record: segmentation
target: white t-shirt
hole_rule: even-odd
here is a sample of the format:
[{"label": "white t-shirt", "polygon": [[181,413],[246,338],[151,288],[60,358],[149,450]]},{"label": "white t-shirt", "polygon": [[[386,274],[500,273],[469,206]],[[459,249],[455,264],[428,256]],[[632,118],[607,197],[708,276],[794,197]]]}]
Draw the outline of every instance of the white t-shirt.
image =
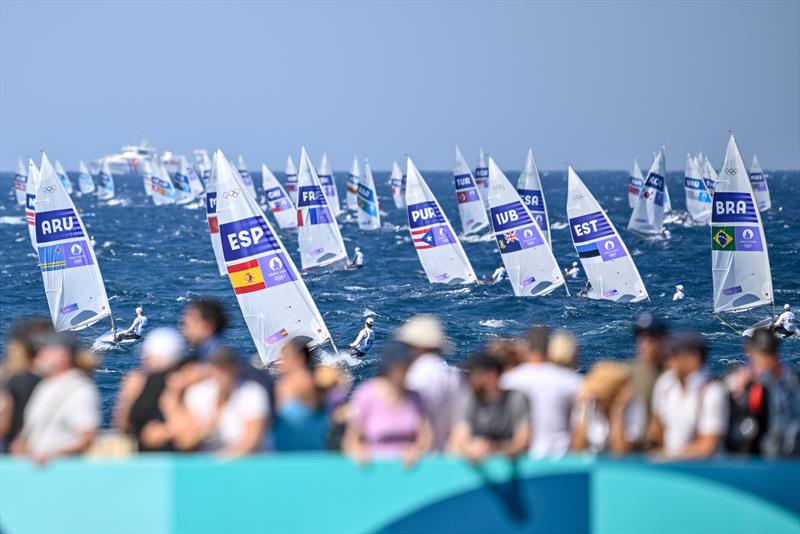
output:
[{"label": "white t-shirt", "polygon": [[[601,453],[607,451],[609,447],[610,429],[610,423],[604,412],[599,408],[593,398],[575,407],[572,424],[575,426],[580,423],[582,418],[585,418],[587,443],[589,450],[594,453]],[[641,399],[634,397],[623,410],[623,419],[624,435],[628,441],[633,442],[643,434],[646,423],[646,408],[644,403]]]},{"label": "white t-shirt", "polygon": [[371,348],[374,342],[375,336],[374,330],[364,327],[359,333],[356,339],[350,346],[356,349],[362,353],[367,353]]},{"label": "white t-shirt", "polygon": [[501,387],[517,390],[527,394],[531,402],[532,440],[530,448],[531,455],[537,458],[563,455],[569,450],[571,438],[570,425],[570,417],[573,400],[583,379],[577,372],[546,362],[540,363],[525,363],[510,370],[501,377]]},{"label": "white t-shirt", "polygon": [[572,267],[566,271],[566,275],[569,277],[573,279],[577,278],[579,273],[580,273],[580,269],[576,266]]},{"label": "white t-shirt", "polygon": [[22,435],[26,440],[29,450],[33,453],[48,453],[60,451],[75,445],[83,433],[97,429],[101,423],[99,394],[93,382],[81,370],[73,369],[58,375],[42,380],[35,388],[25,409]]},{"label": "white t-shirt", "polygon": [[506,270],[504,266],[499,266],[494,272],[492,276],[493,281],[496,283],[505,280],[507,274]]},{"label": "white t-shirt", "polygon": [[663,373],[655,383],[652,399],[652,410],[662,423],[664,435],[664,451],[666,455],[678,455],[699,435],[723,435],[727,429],[729,407],[725,388],[722,383],[710,380],[705,372],[697,372],[686,378],[685,385],[681,384],[676,374],[669,369]]},{"label": "white t-shirt", "polygon": [[431,423],[433,431],[433,450],[438,451],[444,450],[447,444],[450,432],[455,422],[462,392],[462,383],[459,369],[449,366],[439,355],[428,353],[417,357],[409,368],[406,378],[406,386],[420,395]]},{"label": "white t-shirt", "polygon": [[363,265],[364,263],[364,257],[363,252],[359,251],[355,253],[354,262],[352,262],[356,265]]},{"label": "white t-shirt", "polygon": [[795,314],[790,311],[784,311],[778,318],[776,322],[776,326],[783,326],[783,328],[790,332],[794,332],[796,327],[796,321]]},{"label": "white t-shirt", "polygon": [[[262,386],[251,380],[241,382],[233,392],[221,412],[215,429],[202,446],[204,450],[218,450],[236,444],[243,438],[246,423],[255,419],[264,418],[269,414],[269,400],[266,392]],[[219,387],[214,379],[207,379],[190,387],[186,392],[185,400],[186,405],[192,416],[203,422],[207,422],[212,419],[217,409],[219,392]]]},{"label": "white t-shirt", "polygon": [[673,296],[673,301],[682,300],[684,297],[685,296],[683,292],[677,289]]}]

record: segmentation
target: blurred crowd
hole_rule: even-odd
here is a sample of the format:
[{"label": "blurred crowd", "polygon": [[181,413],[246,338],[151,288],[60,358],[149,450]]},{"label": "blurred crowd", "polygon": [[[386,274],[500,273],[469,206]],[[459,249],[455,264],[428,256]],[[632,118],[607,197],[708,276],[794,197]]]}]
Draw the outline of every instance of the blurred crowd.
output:
[{"label": "blurred crowd", "polygon": [[187,304],[179,329],[158,328],[147,333],[140,346],[140,367],[124,376],[114,407],[112,431],[101,431],[100,396],[91,374],[96,361],[71,334],[53,332],[49,319],[26,319],[15,324],[7,340],[0,384],[0,445],[3,451],[45,463],[57,457],[81,454],[120,454],[138,451],[211,451],[229,458],[264,451],[341,450],[360,464],[393,457],[410,466],[429,453],[449,453],[477,463],[492,455],[554,458],[572,451],[616,455],[639,453],[669,459],[699,459],[725,453],[777,457],[800,455],[800,389],[797,372],[781,362],[779,341],[768,329],[758,330],[743,342],[744,363],[717,377],[707,367],[708,346],[704,337],[692,331],[670,332],[666,323],[644,312],[632,331],[633,355],[629,360],[598,360],[581,374],[578,342],[572,333],[535,326],[521,338],[495,340],[455,366],[446,361],[454,351],[438,318],[424,315],[411,317],[383,345],[376,374],[355,386],[346,369],[321,364],[307,338],[297,337],[285,344],[279,360],[267,368],[248,362],[225,343],[227,317],[220,302],[199,298]]}]

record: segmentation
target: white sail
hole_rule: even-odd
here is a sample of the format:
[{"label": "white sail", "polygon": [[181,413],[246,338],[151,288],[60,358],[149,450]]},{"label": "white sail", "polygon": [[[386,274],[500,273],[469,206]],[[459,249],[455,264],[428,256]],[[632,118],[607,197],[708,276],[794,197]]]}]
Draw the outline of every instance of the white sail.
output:
[{"label": "white sail", "polygon": [[191,202],[197,197],[191,186],[188,170],[189,168],[188,163],[184,168],[183,163],[179,160],[178,169],[172,181],[176,191],[176,195],[175,199],[177,204],[186,204]]},{"label": "white sail", "polygon": [[684,183],[686,203],[687,210],[693,222],[699,224],[707,224],[711,218],[711,195],[708,191],[697,159],[688,154],[686,165]]},{"label": "white sail", "polygon": [[489,225],[485,206],[475,180],[470,169],[459,148],[456,145],[455,152],[454,180],[456,197],[462,229],[465,236],[478,233]]},{"label": "white sail", "polygon": [[304,270],[309,268],[329,265],[347,259],[347,252],[344,245],[336,218],[329,206],[327,197],[314,168],[303,146],[301,150],[300,168],[298,174],[298,243],[301,256],[301,263]]},{"label": "white sail", "polygon": [[264,364],[277,360],[285,343],[297,336],[308,336],[318,345],[330,340],[331,336],[313,300],[284,245],[260,209],[254,197],[244,193],[245,186],[237,172],[219,150],[215,153],[213,169],[216,174],[216,185],[221,193],[218,204],[219,227],[227,274],[260,358]]},{"label": "white sail", "polygon": [[405,207],[406,178],[397,162],[393,160],[390,178],[390,185],[392,193],[392,197],[396,208],[401,209]]},{"label": "white sail", "polygon": [[78,181],[80,190],[82,194],[89,194],[95,191],[95,185],[94,180],[88,168],[83,160],[79,160],[79,174]]},{"label": "white sail", "polygon": [[648,298],[647,290],[625,244],[610,219],[589,190],[570,166],[568,173],[567,210],[572,240],[590,285],[585,289],[587,298],[608,300],[620,302],[637,302]]},{"label": "white sail", "polygon": [[58,176],[62,182],[67,192],[70,196],[73,192],[73,186],[68,174],[62,165],[59,160],[55,160],[54,168]]},{"label": "white sail", "polygon": [[35,204],[37,192],[40,186],[40,173],[33,160],[29,158],[26,186],[26,206],[25,210],[26,222],[28,226],[30,241],[35,252],[37,250],[35,219],[36,209]]},{"label": "white sail", "polygon": [[716,186],[716,182],[718,178],[717,174],[714,168],[706,156],[703,160],[704,179],[705,179],[707,188],[713,197],[715,190]]},{"label": "white sail", "polygon": [[663,151],[659,151],[656,155],[647,176],[637,203],[629,220],[628,229],[636,233],[649,236],[662,234],[663,227],[665,194],[664,183],[665,168]]},{"label": "white sail", "polygon": [[189,163],[184,156],[180,156],[179,173],[188,179],[189,186],[193,200],[203,195],[204,189],[203,183],[195,170]]},{"label": "white sail", "polygon": [[489,185],[489,170],[486,161],[485,155],[482,147],[480,147],[478,163],[475,170],[475,180],[480,195],[483,201],[484,207],[488,207]]},{"label": "white sail", "polygon": [[291,156],[287,156],[287,162],[285,170],[285,174],[286,190],[293,205],[297,206],[298,196],[298,192],[297,179],[298,181],[297,171],[292,159]]},{"label": "white sail", "polygon": [[174,186],[166,170],[160,162],[156,160],[149,161],[145,159],[143,162],[143,176],[150,175],[151,189],[152,193],[151,197],[153,201],[157,206],[174,204],[176,200],[176,194]]},{"label": "white sail", "polygon": [[44,153],[42,157],[40,183],[36,198],[36,233],[39,261],[52,321],[56,331],[79,330],[87,327],[110,315],[111,312],[102,276],[86,229],[71,199],[47,157]]},{"label": "white sail", "polygon": [[374,178],[368,160],[364,159],[364,176],[360,178],[358,185],[358,196],[357,200],[358,214],[358,222],[360,230],[375,230],[381,228],[380,210]]},{"label": "white sail", "polygon": [[14,178],[14,188],[16,200],[18,205],[22,206],[26,206],[26,185],[28,177],[28,173],[22,161],[18,159],[17,171]]},{"label": "white sail", "polygon": [[349,211],[357,211],[359,208],[359,191],[360,173],[359,164],[357,156],[354,157],[350,173],[349,173],[346,185],[346,206]]},{"label": "white sail", "polygon": [[515,189],[494,160],[489,157],[489,206],[492,224],[499,250],[515,295],[520,296],[537,296],[546,295],[565,283],[563,276],[544,234],[534,215],[524,203],[520,193]]},{"label": "white sail", "polygon": [[335,182],[335,177],[328,159],[327,154],[323,153],[320,166],[318,177],[329,206],[334,216],[338,216],[341,212],[341,208],[338,193]]},{"label": "white sail", "polygon": [[229,164],[227,161],[217,161],[222,154],[221,150],[217,150],[214,154],[213,161],[211,165],[211,172],[206,183],[206,211],[211,243],[218,269],[220,275],[226,275],[227,273],[219,231],[219,222],[217,212],[217,201],[218,197],[217,178],[219,173],[226,172]]},{"label": "white sail", "polygon": [[100,169],[97,178],[97,197],[101,200],[109,200],[115,197],[115,187],[113,175],[106,159],[102,159]]},{"label": "white sail", "polygon": [[733,135],[731,134],[713,198],[712,215],[712,262],[714,313],[727,312],[739,312],[773,303],[773,290],[767,244],[760,215],[754,196],[747,170]]},{"label": "white sail", "polygon": [[634,157],[633,169],[629,177],[628,184],[628,194],[629,206],[631,209],[635,208],[644,183],[644,178],[640,167],[637,160]]},{"label": "white sail", "polygon": [[203,149],[194,149],[195,159],[195,169],[197,174],[201,177],[203,182],[207,182],[211,174],[211,162],[207,150]]},{"label": "white sail", "polygon": [[442,210],[440,205],[409,156],[407,166],[406,202],[410,234],[422,266],[430,283],[456,284],[461,283],[475,283],[478,279],[449,221]]},{"label": "white sail", "polygon": [[771,207],[771,200],[765,174],[756,154],[754,154],[750,170],[749,177],[750,181],[757,204],[760,211],[768,211]]},{"label": "white sail", "polygon": [[545,238],[548,246],[551,246],[551,238],[549,220],[546,202],[538,171],[531,148],[529,148],[523,170],[519,177],[517,185],[517,191],[527,208],[535,219]]},{"label": "white sail", "polygon": [[666,170],[666,160],[665,149],[666,148],[662,147],[661,153],[663,165],[663,174],[661,175],[663,178],[664,200],[663,209],[665,216],[672,212],[672,208],[671,199],[668,187],[667,177]]},{"label": "white sail", "polygon": [[146,195],[151,197],[154,195],[153,182],[153,177],[155,174],[154,167],[149,159],[143,159],[139,167],[143,182],[143,184]]},{"label": "white sail", "polygon": [[289,198],[286,192],[266,164],[262,164],[262,181],[268,206],[280,228],[282,229],[297,228],[297,213],[294,205]]},{"label": "white sail", "polygon": [[255,199],[257,198],[254,183],[251,175],[250,174],[245,161],[242,155],[238,155],[238,165],[237,169],[241,177],[242,181],[250,195]]}]

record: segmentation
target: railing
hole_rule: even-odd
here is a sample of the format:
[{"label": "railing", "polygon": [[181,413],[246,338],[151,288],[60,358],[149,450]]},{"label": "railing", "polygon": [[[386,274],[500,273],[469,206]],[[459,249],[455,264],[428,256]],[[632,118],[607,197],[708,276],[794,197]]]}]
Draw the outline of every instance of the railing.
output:
[{"label": "railing", "polygon": [[226,461],[211,456],[145,455],[119,461],[75,459],[58,461],[41,468],[22,460],[0,456],[0,532],[8,534],[60,532],[98,533],[311,532],[459,532],[590,532],[605,533],[644,532],[723,532],[800,533],[800,462],[770,462],[729,459],[694,463],[651,463],[641,459],[610,460],[576,456],[550,461],[493,459],[477,467],[453,458],[429,458],[409,470],[392,461],[359,466],[336,454],[281,454]]}]

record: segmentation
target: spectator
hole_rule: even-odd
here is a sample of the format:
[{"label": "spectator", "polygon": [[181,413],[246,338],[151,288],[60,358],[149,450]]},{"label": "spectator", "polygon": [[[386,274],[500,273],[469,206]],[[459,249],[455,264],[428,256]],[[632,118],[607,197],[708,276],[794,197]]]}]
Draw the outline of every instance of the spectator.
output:
[{"label": "spectator", "polygon": [[509,370],[517,366],[523,362],[525,352],[522,345],[515,339],[495,339],[490,342],[486,348],[486,352],[497,359],[502,363],[504,372]]},{"label": "spectator", "polygon": [[360,463],[367,463],[373,459],[392,458],[401,458],[406,465],[413,465],[430,449],[432,442],[432,431],[419,394],[406,388],[406,377],[413,349],[399,342],[392,342],[384,348],[379,375],[363,383],[355,390],[351,403],[351,417],[343,441],[344,452]]},{"label": "spectator", "polygon": [[5,452],[7,448],[17,437],[22,427],[24,412],[33,390],[42,378],[33,365],[36,350],[42,339],[53,332],[51,320],[43,318],[33,318],[21,321],[14,325],[6,341],[6,356],[3,366],[3,382],[0,388],[0,452]]},{"label": "spectator", "polygon": [[275,418],[272,437],[275,449],[281,451],[324,450],[329,426],[328,416],[321,389],[315,384],[314,373],[316,367],[308,345],[312,338],[304,337],[296,337],[283,346],[279,363],[279,377],[275,386]]},{"label": "spectator", "polygon": [[500,378],[503,368],[503,362],[486,352],[474,355],[467,364],[470,390],[463,400],[459,415],[451,437],[450,448],[454,453],[462,455],[473,462],[481,462],[491,454],[503,454],[511,456],[518,456],[529,448],[531,433],[530,408],[527,396],[517,391],[500,389]]},{"label": "spectator", "polygon": [[636,396],[630,379],[631,371],[628,367],[617,362],[601,361],[594,365],[587,375],[577,396],[573,413],[573,431],[572,446],[573,450],[582,451],[587,450],[593,453],[610,453],[621,455],[629,452],[644,432],[645,418],[644,402]]},{"label": "spectator", "polygon": [[728,419],[728,400],[724,386],[718,381],[711,379],[704,369],[707,353],[707,348],[704,338],[696,332],[681,332],[674,335],[670,342],[670,368],[659,377],[655,385],[652,398],[653,418],[651,423],[650,436],[657,448],[654,453],[668,457],[684,459],[705,458],[713,455],[720,449],[726,432]]},{"label": "spectator", "polygon": [[571,438],[570,433],[570,418],[572,402],[580,387],[581,379],[577,373],[547,361],[548,346],[550,334],[548,328],[539,326],[528,330],[525,339],[526,349],[525,362],[519,366],[504,374],[500,381],[502,387],[519,391],[526,394],[531,404],[532,439],[530,449],[530,454],[537,458],[563,455],[569,450]]},{"label": "spectator", "polygon": [[647,430],[652,419],[652,405],[653,389],[658,378],[663,370],[667,348],[668,332],[667,324],[649,312],[643,312],[638,318],[634,330],[634,337],[636,349],[636,356],[631,365],[631,380],[636,396],[644,402],[646,419],[643,433],[637,441],[636,448],[641,450],[648,449],[650,445],[647,441]]},{"label": "spectator", "polygon": [[242,362],[232,350],[222,347],[212,354],[209,361],[211,377],[187,387],[179,375],[169,381],[162,398],[161,406],[176,447],[181,450],[195,450],[199,449],[218,452],[225,456],[240,456],[262,450],[269,413],[269,401],[265,389],[254,381],[241,379]]},{"label": "spectator", "polygon": [[578,365],[578,345],[576,337],[572,333],[565,331],[557,331],[552,335],[548,345],[548,360],[554,364],[572,370],[576,370]]},{"label": "spectator", "polygon": [[193,358],[201,362],[207,362],[213,353],[222,346],[221,336],[227,325],[228,321],[224,308],[220,302],[210,299],[202,298],[193,301],[188,304],[184,311],[182,322],[182,331],[193,352]]},{"label": "spectator", "polygon": [[91,446],[100,423],[99,396],[94,384],[79,367],[83,355],[75,337],[65,334],[52,334],[44,339],[35,359],[35,366],[42,373],[43,379],[35,388],[25,409],[23,427],[12,447],[13,453],[28,455],[41,465],[58,457],[83,453]]},{"label": "spectator", "polygon": [[750,340],[746,341],[745,348],[750,366],[742,367],[732,374],[729,381],[731,389],[730,407],[731,411],[729,430],[726,444],[729,451],[773,457],[800,455],[800,386],[794,373],[781,365],[779,357],[779,342],[776,336],[767,329],[757,329]]},{"label": "spectator", "polygon": [[114,415],[114,424],[120,431],[130,434],[136,441],[140,451],[154,451],[173,450],[172,437],[165,422],[159,403],[168,378],[185,355],[185,342],[178,332],[171,328],[158,328],[147,334],[142,345],[142,369],[128,373],[122,381]]},{"label": "spectator", "polygon": [[412,348],[412,362],[407,375],[406,387],[420,395],[431,423],[433,432],[433,450],[441,452],[446,447],[455,418],[462,390],[460,372],[455,368],[448,366],[441,355],[445,346],[444,332],[440,321],[435,317],[427,315],[418,315],[408,320],[397,332],[396,340]]}]

